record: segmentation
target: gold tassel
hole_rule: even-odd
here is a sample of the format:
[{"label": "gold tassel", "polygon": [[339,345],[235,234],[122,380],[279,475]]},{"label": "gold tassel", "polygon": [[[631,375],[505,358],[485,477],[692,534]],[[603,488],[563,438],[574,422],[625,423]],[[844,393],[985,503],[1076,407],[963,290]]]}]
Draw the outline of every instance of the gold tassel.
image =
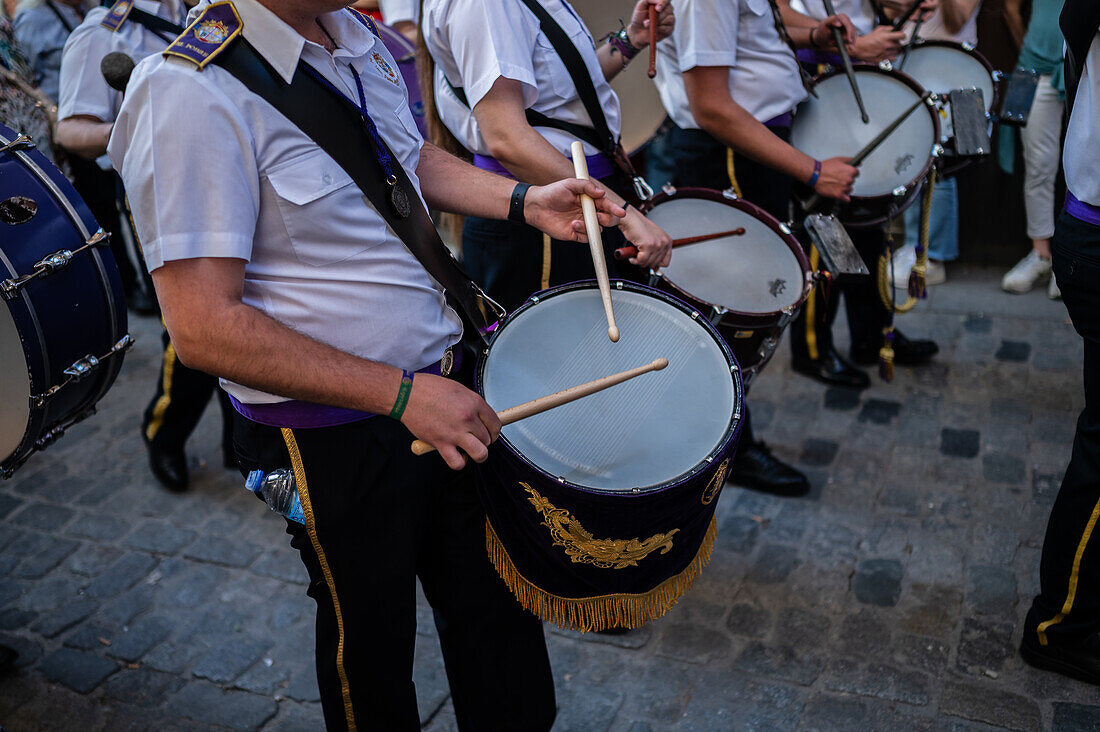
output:
[{"label": "gold tassel", "polygon": [[682,594],[689,590],[709,560],[717,534],[716,519],[712,519],[696,557],[681,573],[666,580],[648,592],[637,594],[615,594],[584,598],[566,598],[551,594],[534,585],[517,570],[487,518],[486,521],[486,545],[489,557],[494,567],[521,606],[544,621],[584,633],[615,628],[636,629],[650,620],[660,618],[674,606]]},{"label": "gold tassel", "polygon": [[884,381],[889,382],[893,380],[895,368],[894,363],[895,354],[892,345],[894,337],[894,329],[892,325],[884,330],[884,340],[879,356],[880,361],[879,366],[880,378]]},{"label": "gold tassel", "polygon": [[926,253],[918,257],[917,263],[912,267],[908,283],[908,293],[911,298],[920,299],[926,298],[926,268],[927,256]]}]

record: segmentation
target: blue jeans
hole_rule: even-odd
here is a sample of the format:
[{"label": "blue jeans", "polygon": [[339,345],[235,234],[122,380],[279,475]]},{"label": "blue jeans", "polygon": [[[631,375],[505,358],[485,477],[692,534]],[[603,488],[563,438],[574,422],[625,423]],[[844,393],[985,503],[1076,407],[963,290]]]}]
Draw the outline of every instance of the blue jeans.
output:
[{"label": "blue jeans", "polygon": [[[959,230],[957,182],[955,177],[938,180],[935,185],[929,225],[929,257],[940,262],[953,261],[959,257],[958,234]],[[904,216],[906,243],[915,245],[919,240],[919,230],[921,211],[921,196],[918,200],[905,211]]]}]

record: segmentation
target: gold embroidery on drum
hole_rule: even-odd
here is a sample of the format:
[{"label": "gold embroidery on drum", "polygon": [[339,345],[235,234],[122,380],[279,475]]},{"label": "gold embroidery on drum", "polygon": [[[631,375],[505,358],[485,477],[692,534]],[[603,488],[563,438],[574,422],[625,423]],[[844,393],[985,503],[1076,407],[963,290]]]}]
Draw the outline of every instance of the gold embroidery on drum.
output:
[{"label": "gold embroidery on drum", "polygon": [[721,463],[717,472],[705,488],[701,497],[701,503],[708,506],[714,499],[724,484],[730,461],[728,458]]},{"label": "gold embroidery on drum", "polygon": [[557,508],[527,484],[520,482],[521,486],[530,494],[529,501],[543,516],[542,525],[548,528],[554,545],[562,547],[573,563],[588,564],[605,569],[619,569],[637,565],[638,561],[659,549],[661,554],[665,554],[672,549],[673,542],[672,537],[679,529],[662,534],[656,534],[643,541],[636,539],[596,539],[565,509]]}]

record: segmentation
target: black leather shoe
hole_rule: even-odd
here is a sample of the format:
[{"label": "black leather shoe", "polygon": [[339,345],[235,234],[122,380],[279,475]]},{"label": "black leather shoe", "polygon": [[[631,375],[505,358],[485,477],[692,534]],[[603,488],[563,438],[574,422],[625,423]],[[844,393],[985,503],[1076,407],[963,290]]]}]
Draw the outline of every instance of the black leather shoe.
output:
[{"label": "black leather shoe", "polygon": [[780,496],[793,497],[805,495],[810,489],[809,481],[801,472],[777,459],[764,442],[750,442],[741,445],[732,464],[728,481],[740,486],[761,492]]},{"label": "black leather shoe", "polygon": [[162,485],[173,492],[182,492],[187,489],[189,478],[185,453],[181,450],[169,450],[147,442],[146,446],[148,451],[150,466],[153,474]]},{"label": "black leather shoe", "polygon": [[[894,362],[899,365],[919,365],[924,364],[931,360],[939,351],[938,345],[932,340],[913,340],[909,339],[899,332],[895,331],[893,344],[894,356]],[[880,345],[868,344],[853,344],[850,353],[851,358],[855,363],[863,365],[871,365],[877,363],[879,358]]]},{"label": "black leather shoe", "polygon": [[157,301],[140,288],[135,288],[127,297],[127,305],[130,311],[138,315],[147,316],[157,315],[159,312],[159,307]]},{"label": "black leather shoe", "polygon": [[15,663],[19,656],[18,652],[8,646],[0,645],[0,675],[14,668]]},{"label": "black leather shoe", "polygon": [[870,385],[870,378],[866,373],[851,364],[832,348],[824,353],[817,359],[800,359],[796,358],[792,360],[792,369],[796,372],[807,376],[829,385],[847,387],[857,389],[867,389]]},{"label": "black leather shoe", "polygon": [[1024,632],[1020,650],[1021,656],[1025,662],[1034,667],[1049,671],[1100,686],[1100,634],[1094,634],[1081,643],[1068,644],[1064,643],[1058,644],[1049,643],[1044,646],[1039,643],[1034,630]]}]

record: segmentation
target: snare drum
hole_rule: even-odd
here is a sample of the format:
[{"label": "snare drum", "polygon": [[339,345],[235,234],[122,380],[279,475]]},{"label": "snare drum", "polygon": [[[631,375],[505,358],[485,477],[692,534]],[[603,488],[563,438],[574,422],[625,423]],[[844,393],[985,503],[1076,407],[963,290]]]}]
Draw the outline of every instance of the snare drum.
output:
[{"label": "snare drum", "polygon": [[621,339],[610,343],[599,291],[595,282],[580,282],[540,292],[509,316],[495,333],[478,366],[477,389],[495,409],[506,407],[665,357],[668,367],[505,427],[482,468],[492,479],[483,481],[482,496],[487,512],[487,544],[492,563],[523,606],[543,619],[582,631],[637,626],[666,612],[690,585],[708,559],[715,534],[713,515],[739,431],[742,411],[742,376],[729,348],[697,309],[645,286],[613,281],[612,299]]},{"label": "snare drum", "polygon": [[416,48],[403,34],[380,22],[375,22],[379,35],[386,48],[394,58],[408,91],[409,105],[418,129],[424,138],[428,139],[427,122],[425,116],[425,110],[419,85],[416,58]]},{"label": "snare drum", "polygon": [[746,233],[677,247],[668,266],[655,273],[650,284],[690,303],[715,325],[732,350],[743,371],[746,388],[771,357],[787,323],[792,319],[814,287],[812,272],[804,252],[788,228],[760,208],[733,195],[705,189],[682,188],[659,193],[646,207],[646,216],[676,240],[742,228]]},{"label": "snare drum", "polygon": [[[791,128],[791,145],[818,161],[839,156],[852,157],[924,94],[924,88],[905,75],[866,65],[857,65],[855,74],[871,122],[863,123],[847,78],[842,70],[834,70],[815,78],[813,86],[816,96],[810,95],[798,108]],[[939,137],[939,125],[935,108],[929,103],[923,105],[906,119],[882,144],[863,161],[851,195],[851,202],[840,207],[837,217],[849,227],[878,226],[897,215],[915,200],[920,181],[926,176],[933,162]]]},{"label": "snare drum", "polygon": [[0,294],[6,307],[0,310],[0,471],[6,478],[36,450],[49,445],[71,425],[91,414],[118,374],[124,353],[131,344],[121,283],[104,234],[63,175],[26,139],[0,124]]}]

